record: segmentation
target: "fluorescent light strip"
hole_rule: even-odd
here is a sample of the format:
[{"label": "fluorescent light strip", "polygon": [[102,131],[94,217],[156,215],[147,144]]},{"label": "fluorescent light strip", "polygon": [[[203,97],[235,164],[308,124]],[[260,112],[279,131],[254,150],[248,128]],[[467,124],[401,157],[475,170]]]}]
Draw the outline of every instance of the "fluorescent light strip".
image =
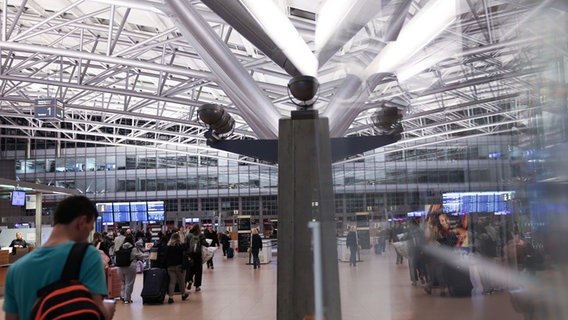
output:
[{"label": "fluorescent light strip", "polygon": [[358,0],[327,0],[322,6],[317,17],[317,22],[315,34],[315,52],[319,52],[330,40],[337,30],[336,30],[341,24],[337,22],[343,21],[346,13],[356,4]]},{"label": "fluorescent light strip", "polygon": [[303,75],[317,76],[317,60],[315,56],[286,15],[279,9],[273,1],[267,0],[240,0],[243,5],[251,14],[267,34],[283,52],[284,54]]},{"label": "fluorescent light strip", "polygon": [[430,42],[437,36],[450,24],[455,20],[457,12],[457,4],[459,0],[431,0],[403,27],[396,41],[389,43],[373,61],[366,70],[363,79],[367,79],[370,75],[381,72],[396,73],[397,69],[402,65],[409,62],[411,57]]}]

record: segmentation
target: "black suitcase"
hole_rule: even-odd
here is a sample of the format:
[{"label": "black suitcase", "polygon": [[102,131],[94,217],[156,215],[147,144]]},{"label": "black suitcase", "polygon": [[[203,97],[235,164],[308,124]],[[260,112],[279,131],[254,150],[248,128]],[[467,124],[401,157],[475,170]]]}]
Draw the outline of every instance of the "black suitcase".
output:
[{"label": "black suitcase", "polygon": [[143,285],[141,293],[143,304],[163,304],[167,291],[169,283],[169,277],[166,269],[158,268],[152,268],[143,271]]},{"label": "black suitcase", "polygon": [[449,295],[451,296],[458,297],[470,296],[472,291],[473,287],[469,274],[469,270],[463,267],[459,266],[450,266],[446,265],[444,274],[445,282],[447,286]]},{"label": "black suitcase", "polygon": [[229,259],[234,257],[234,249],[230,247],[228,248],[227,249],[227,258],[229,258]]}]

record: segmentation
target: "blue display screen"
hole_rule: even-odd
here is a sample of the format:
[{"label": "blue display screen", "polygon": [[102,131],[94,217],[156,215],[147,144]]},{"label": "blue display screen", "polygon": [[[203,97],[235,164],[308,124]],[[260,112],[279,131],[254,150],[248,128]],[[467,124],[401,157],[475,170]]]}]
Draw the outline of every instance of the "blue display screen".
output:
[{"label": "blue display screen", "polygon": [[148,212],[153,211],[164,211],[164,201],[149,201],[148,200],[147,205]]},{"label": "blue display screen", "polygon": [[130,206],[128,202],[122,202],[120,203],[116,202],[118,203],[113,203],[112,208],[113,206],[114,220],[116,222],[130,222]]},{"label": "blue display screen", "polygon": [[459,192],[443,193],[443,212],[456,215],[461,215],[471,213],[485,213],[508,214],[513,210],[512,202],[514,195],[514,191],[494,191],[492,192]]},{"label": "blue display screen", "polygon": [[111,225],[114,223],[113,214],[112,212],[104,212],[100,214],[102,215],[102,221],[103,225]]},{"label": "blue display screen", "polygon": [[13,190],[11,196],[11,205],[14,206],[25,206],[26,195],[25,191],[23,191]]},{"label": "blue display screen", "polygon": [[148,211],[148,220],[151,221],[161,221],[165,220],[165,212],[163,211]]},{"label": "blue display screen", "polygon": [[147,212],[149,221],[164,221],[165,219],[164,201],[148,201],[147,204],[148,211]]},{"label": "blue display screen", "polygon": [[130,209],[131,221],[147,221],[147,203],[145,202],[130,202]]}]

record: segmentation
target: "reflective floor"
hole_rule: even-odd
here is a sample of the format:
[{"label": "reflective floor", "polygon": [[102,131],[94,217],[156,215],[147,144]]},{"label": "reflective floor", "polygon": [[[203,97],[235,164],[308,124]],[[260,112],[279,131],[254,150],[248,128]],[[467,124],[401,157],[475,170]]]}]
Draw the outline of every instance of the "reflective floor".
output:
[{"label": "reflective floor", "polygon": [[[395,264],[395,253],[390,245],[384,255],[367,254],[361,257],[363,261],[355,267],[350,267],[349,263],[339,262],[342,319],[350,320],[367,319],[419,319],[426,320],[455,319],[459,320],[478,319],[495,319],[520,320],[524,317],[514,311],[508,293],[504,291],[482,296],[458,298],[440,296],[438,291],[434,290],[432,295],[427,295],[421,287],[411,287],[406,259],[402,265]],[[226,320],[233,319],[276,319],[276,257],[268,264],[263,265],[261,269],[253,270],[252,266],[246,264],[247,258],[223,259],[222,255],[215,255],[215,270],[204,269],[203,286],[200,292],[191,291],[189,299],[183,302],[180,295],[175,295],[173,304],[153,305],[143,305],[140,295],[142,283],[142,274],[137,275],[133,297],[134,303],[129,305],[118,303],[115,319],[173,319],[179,316],[192,320],[211,319]]]}]

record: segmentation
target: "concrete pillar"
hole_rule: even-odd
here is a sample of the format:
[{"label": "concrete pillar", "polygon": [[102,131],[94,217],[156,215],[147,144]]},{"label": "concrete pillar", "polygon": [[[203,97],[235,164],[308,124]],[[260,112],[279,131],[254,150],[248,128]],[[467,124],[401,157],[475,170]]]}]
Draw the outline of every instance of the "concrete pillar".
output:
[{"label": "concrete pillar", "polygon": [[279,171],[279,189],[277,295],[277,320],[296,320],[315,315],[313,260],[311,241],[311,231],[308,226],[308,222],[314,219],[320,222],[321,228],[323,293],[324,319],[328,320],[341,319],[341,310],[335,228],[335,216],[331,169],[331,155],[328,118],[319,118],[316,110],[293,111],[291,119],[281,119],[279,123],[279,145],[278,149]]},{"label": "concrete pillar", "polygon": [[36,247],[40,247],[42,244],[42,201],[43,197],[41,192],[37,192],[35,196],[36,196],[36,202],[35,217],[36,239]]}]

